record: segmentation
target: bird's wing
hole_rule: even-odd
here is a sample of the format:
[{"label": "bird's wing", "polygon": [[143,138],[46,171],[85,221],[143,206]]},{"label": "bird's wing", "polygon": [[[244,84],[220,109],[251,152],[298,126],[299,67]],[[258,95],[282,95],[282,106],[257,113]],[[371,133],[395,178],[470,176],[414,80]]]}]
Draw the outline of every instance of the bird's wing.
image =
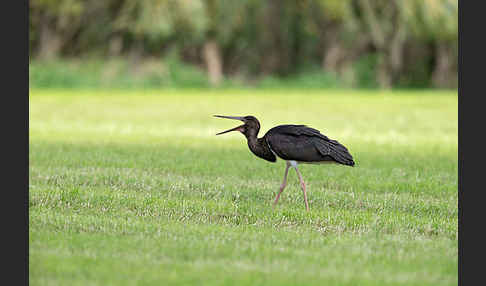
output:
[{"label": "bird's wing", "polygon": [[265,135],[267,142],[272,150],[281,158],[287,160],[293,160],[307,162],[334,161],[348,165],[354,165],[353,158],[346,148],[337,141],[330,139],[315,129],[302,125],[280,125],[269,130]]}]

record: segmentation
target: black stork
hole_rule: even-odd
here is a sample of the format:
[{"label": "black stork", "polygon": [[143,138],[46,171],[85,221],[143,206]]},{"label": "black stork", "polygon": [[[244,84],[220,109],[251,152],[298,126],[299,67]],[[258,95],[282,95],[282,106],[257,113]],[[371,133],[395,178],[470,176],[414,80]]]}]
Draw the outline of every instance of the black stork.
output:
[{"label": "black stork", "polygon": [[304,125],[281,125],[271,128],[262,138],[256,138],[260,129],[260,122],[253,116],[246,116],[242,117],[214,115],[216,117],[239,120],[245,124],[236,127],[216,134],[219,135],[233,131],[239,131],[246,137],[249,148],[254,155],[271,162],[276,162],[278,157],[286,161],[286,167],[283,181],[274,202],[274,206],[276,205],[282,192],[286,186],[289,167],[293,167],[297,173],[304,196],[305,205],[308,212],[309,208],[307,200],[306,187],[304,181],[297,167],[298,163],[316,164],[329,163],[340,164],[353,167],[355,163],[347,148],[335,140],[330,139],[315,129]]}]

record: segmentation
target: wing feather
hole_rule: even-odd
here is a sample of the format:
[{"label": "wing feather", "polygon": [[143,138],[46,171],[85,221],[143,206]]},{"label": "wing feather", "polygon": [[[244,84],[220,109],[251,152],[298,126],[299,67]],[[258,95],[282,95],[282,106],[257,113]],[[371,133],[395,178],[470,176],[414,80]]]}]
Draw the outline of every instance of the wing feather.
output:
[{"label": "wing feather", "polygon": [[271,149],[281,158],[287,160],[294,160],[304,162],[311,162],[334,161],[341,164],[354,166],[354,161],[352,156],[347,149],[347,148],[335,140],[330,139],[315,129],[304,125],[280,125],[269,130],[264,136]]}]

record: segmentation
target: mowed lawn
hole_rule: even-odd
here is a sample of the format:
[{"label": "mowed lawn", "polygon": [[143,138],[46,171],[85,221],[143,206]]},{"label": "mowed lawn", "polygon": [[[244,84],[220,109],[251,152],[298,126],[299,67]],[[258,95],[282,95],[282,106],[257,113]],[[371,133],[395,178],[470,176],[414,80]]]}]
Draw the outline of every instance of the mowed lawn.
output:
[{"label": "mowed lawn", "polygon": [[[458,212],[457,93],[437,91],[389,92],[371,91],[248,90],[188,91],[80,91],[31,89],[29,101],[29,277],[31,285],[432,285],[458,285]],[[213,134],[236,126],[240,122],[211,117],[215,115],[255,115],[261,122],[260,136],[276,124],[307,124],[348,147],[356,162],[355,168],[333,165],[299,165],[307,186],[310,212],[306,213],[302,193],[294,169],[289,172],[289,182],[275,210],[271,206],[283,177],[285,161],[271,163],[258,158],[250,152],[243,136],[235,132],[217,136]]]}]

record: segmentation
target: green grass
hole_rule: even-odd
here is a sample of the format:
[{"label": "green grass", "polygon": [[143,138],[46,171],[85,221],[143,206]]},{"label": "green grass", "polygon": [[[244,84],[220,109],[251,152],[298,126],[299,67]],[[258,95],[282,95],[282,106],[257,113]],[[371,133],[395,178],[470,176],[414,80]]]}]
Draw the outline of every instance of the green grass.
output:
[{"label": "green grass", "polygon": [[73,59],[61,59],[44,61],[32,60],[29,64],[29,86],[32,88],[47,88],[84,89],[113,88],[124,90],[128,89],[155,88],[163,87],[168,88],[178,87],[201,88],[208,87],[209,83],[204,70],[181,62],[174,56],[162,59],[146,59],[140,62],[133,63],[128,60],[120,58],[105,60],[93,58]]},{"label": "green grass", "polygon": [[[243,90],[87,91],[30,89],[29,136],[29,278],[32,285],[457,285],[458,276],[457,141],[457,94],[453,92],[421,91],[410,92],[275,90],[271,91]],[[273,164],[257,158],[249,151],[243,136],[236,133],[214,136],[217,132],[236,126],[234,121],[214,118],[212,114],[257,116],[262,126],[261,135],[275,125],[289,123],[307,124],[346,145],[356,159],[356,167],[329,165],[299,165],[307,184],[310,213],[306,212],[297,177],[293,169],[289,173],[289,183],[275,209],[271,206],[284,174],[285,163],[280,160]]]},{"label": "green grass", "polygon": [[[80,89],[108,89],[131,90],[168,88],[189,89],[211,89],[206,70],[202,67],[193,66],[180,61],[176,54],[162,58],[149,58],[136,62],[121,58],[103,59],[95,58],[44,60],[31,60],[29,64],[29,87],[42,89],[49,88]],[[331,73],[323,71],[321,67],[308,67],[295,74],[284,77],[266,76],[257,77],[240,74],[236,76],[226,75],[218,87],[219,89],[239,88],[278,89],[283,87],[290,89],[310,88],[314,89],[331,88],[341,88],[347,86],[353,86],[352,80],[341,78]],[[356,70],[358,81],[355,85],[366,88],[376,88],[374,74],[368,71],[376,69],[358,65],[360,69]],[[361,70],[367,70],[366,79],[362,81]]]}]

